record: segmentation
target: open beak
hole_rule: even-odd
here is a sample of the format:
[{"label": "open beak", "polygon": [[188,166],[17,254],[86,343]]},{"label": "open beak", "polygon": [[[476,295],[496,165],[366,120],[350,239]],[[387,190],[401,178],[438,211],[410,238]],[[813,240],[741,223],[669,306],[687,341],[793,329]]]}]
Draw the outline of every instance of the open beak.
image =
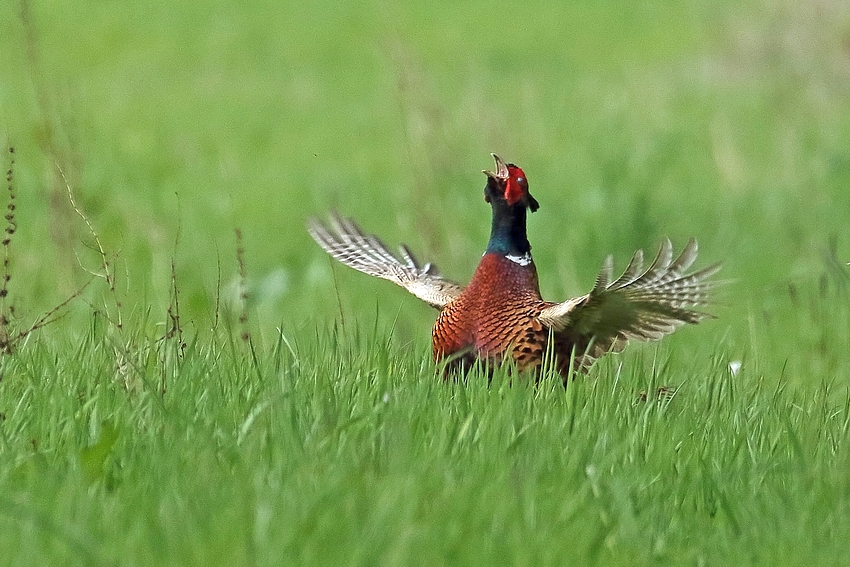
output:
[{"label": "open beak", "polygon": [[508,169],[507,165],[499,156],[494,153],[491,154],[495,161],[496,167],[496,172],[488,170],[483,170],[483,173],[489,177],[498,180],[504,180],[508,178]]}]

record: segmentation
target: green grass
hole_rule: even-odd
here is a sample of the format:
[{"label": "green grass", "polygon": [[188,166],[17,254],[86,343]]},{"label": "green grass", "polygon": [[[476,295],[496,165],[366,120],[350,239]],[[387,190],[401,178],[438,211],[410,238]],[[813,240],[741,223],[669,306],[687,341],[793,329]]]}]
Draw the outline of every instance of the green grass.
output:
[{"label": "green grass", "polygon": [[[253,353],[247,345],[218,338],[188,346],[180,357],[176,341],[147,343],[135,366],[116,373],[114,343],[95,325],[81,345],[36,343],[4,363],[4,402],[10,404],[4,420],[0,552],[14,564],[77,563],[260,564],[560,564],[564,562],[619,564],[827,564],[841,561],[850,532],[848,468],[850,464],[850,398],[845,388],[826,382],[803,393],[744,370],[733,378],[719,357],[714,362],[632,358],[629,365],[601,364],[593,380],[577,381],[565,392],[556,378],[544,380],[538,388],[497,375],[492,385],[474,372],[465,383],[442,383],[420,349],[393,347],[387,332],[358,332],[336,328],[297,341],[283,336],[266,351]],[[681,387],[671,402],[640,402],[635,394],[672,379]],[[121,385],[137,383],[128,393]]]},{"label": "green grass", "polygon": [[[809,6],[768,0],[706,4],[644,0],[628,7],[600,2],[388,5],[366,2],[303,5],[145,2],[0,1],[0,142],[14,147],[15,232],[8,247],[8,294],[0,303],[13,337],[104,270],[98,240],[109,263],[110,281],[98,276],[48,324],[28,334],[0,359],[0,565],[495,564],[839,565],[850,543],[850,246],[850,104],[847,48],[850,14],[840,1]],[[306,235],[304,218],[335,208],[391,242],[403,242],[457,281],[468,279],[486,243],[490,215],[481,193],[491,150],[523,166],[542,209],[530,218],[529,231],[545,297],[557,299],[587,291],[606,253],[623,265],[636,247],[652,248],[667,234],[680,247],[692,234],[701,241],[701,266],[720,259],[730,283],[714,310],[718,319],[606,360],[566,390],[551,376],[536,387],[498,372],[492,384],[475,371],[463,383],[443,382],[430,358],[429,329],[435,314],[402,291],[332,263]],[[666,384],[679,387],[673,400],[640,402],[637,395]],[[98,238],[74,209],[56,165],[64,170],[76,202]]]}]

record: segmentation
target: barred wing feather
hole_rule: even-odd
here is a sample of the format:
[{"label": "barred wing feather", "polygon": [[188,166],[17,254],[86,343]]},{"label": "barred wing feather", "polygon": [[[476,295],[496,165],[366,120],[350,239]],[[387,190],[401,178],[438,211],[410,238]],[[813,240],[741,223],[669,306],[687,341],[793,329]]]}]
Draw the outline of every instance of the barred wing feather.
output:
[{"label": "barred wing feather", "polygon": [[693,273],[685,273],[696,259],[698,248],[696,241],[691,239],[677,258],[673,259],[673,249],[669,239],[665,239],[651,265],[645,271],[643,252],[638,250],[622,275],[613,281],[613,259],[610,255],[604,263],[593,288],[589,294],[544,308],[538,318],[545,325],[554,330],[556,340],[576,347],[576,355],[585,357],[581,364],[586,365],[607,352],[621,351],[629,340],[647,341],[660,339],[686,323],[694,324],[713,316],[694,309],[708,303],[709,294],[719,282],[708,280],[722,267],[718,263]]},{"label": "barred wing feather", "polygon": [[308,220],[308,231],[314,240],[329,254],[341,262],[361,272],[390,281],[404,288],[415,296],[439,310],[460,295],[463,288],[439,275],[436,267],[430,263],[421,265],[406,246],[402,245],[398,257],[390,252],[386,246],[378,237],[364,233],[354,220],[331,214],[330,222],[326,224],[314,219]]}]

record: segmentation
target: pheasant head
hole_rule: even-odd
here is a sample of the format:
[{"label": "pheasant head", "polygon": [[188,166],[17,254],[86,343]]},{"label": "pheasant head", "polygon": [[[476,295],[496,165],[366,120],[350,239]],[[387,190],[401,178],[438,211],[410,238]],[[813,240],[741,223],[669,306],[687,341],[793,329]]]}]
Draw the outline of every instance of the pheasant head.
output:
[{"label": "pheasant head", "polygon": [[485,190],[485,201],[495,206],[503,203],[509,207],[514,207],[518,206],[529,209],[534,213],[539,207],[539,203],[530,195],[527,178],[522,169],[513,164],[506,164],[497,154],[492,154],[496,164],[496,171],[484,170],[483,172],[488,178]]},{"label": "pheasant head", "polygon": [[513,164],[506,164],[497,154],[492,154],[496,165],[496,171],[484,170],[487,180],[484,193],[485,199],[492,206],[492,224],[491,235],[486,253],[497,253],[524,264],[530,263],[530,248],[526,235],[526,210],[533,212],[539,208],[539,204],[530,194],[527,179],[522,169]]}]

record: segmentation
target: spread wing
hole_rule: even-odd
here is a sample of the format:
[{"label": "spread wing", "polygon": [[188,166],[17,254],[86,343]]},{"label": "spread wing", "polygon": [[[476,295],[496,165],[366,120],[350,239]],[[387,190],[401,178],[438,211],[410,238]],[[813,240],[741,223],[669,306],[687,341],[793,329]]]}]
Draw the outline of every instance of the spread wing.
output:
[{"label": "spread wing", "polygon": [[623,274],[613,282],[613,260],[610,255],[604,263],[591,292],[586,295],[544,308],[539,317],[540,322],[554,330],[556,341],[565,345],[575,346],[576,356],[585,355],[580,364],[585,367],[607,352],[617,352],[623,349],[629,340],[647,341],[660,339],[686,323],[694,324],[712,315],[692,309],[707,304],[709,292],[720,282],[708,281],[722,266],[718,263],[693,273],[685,273],[696,259],[698,248],[696,241],[692,238],[678,257],[674,261],[670,239],[665,239],[650,267],[644,271],[643,250],[637,251]]},{"label": "spread wing", "polygon": [[361,272],[388,280],[402,287],[431,306],[440,309],[460,295],[464,288],[441,277],[433,264],[429,263],[421,265],[404,245],[400,246],[400,258],[390,252],[382,241],[373,235],[365,234],[355,221],[333,214],[327,224],[314,219],[308,220],[308,231],[314,240],[328,253],[341,262]]}]

